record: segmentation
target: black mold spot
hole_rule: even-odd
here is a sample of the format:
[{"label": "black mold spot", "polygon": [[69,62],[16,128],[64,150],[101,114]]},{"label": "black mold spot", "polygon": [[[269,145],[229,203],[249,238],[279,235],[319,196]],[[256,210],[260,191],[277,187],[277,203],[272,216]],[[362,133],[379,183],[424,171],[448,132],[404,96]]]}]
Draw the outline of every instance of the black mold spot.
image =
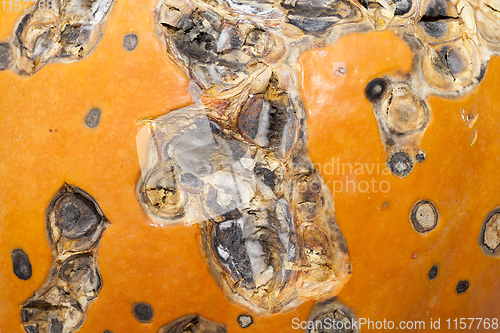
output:
[{"label": "black mold spot", "polygon": [[9,43],[0,43],[0,70],[4,70],[8,69],[12,66],[14,58],[14,56],[11,48]]},{"label": "black mold spot", "polygon": [[95,205],[89,200],[78,193],[73,193],[67,195],[59,204],[57,215],[58,215],[57,224],[62,230],[63,234],[68,238],[73,239],[81,237],[91,231],[100,223],[102,219],[97,210]]},{"label": "black mold spot", "polygon": [[13,269],[14,273],[19,279],[24,280],[28,280],[32,275],[32,269],[30,261],[28,255],[21,249],[16,249],[12,251],[11,257],[13,264]]},{"label": "black mold spot", "polygon": [[438,265],[434,265],[430,270],[428,273],[428,276],[430,280],[431,280],[435,279],[438,273]]},{"label": "black mold spot", "polygon": [[123,41],[123,46],[127,51],[131,51],[135,49],[137,46],[138,42],[138,38],[136,34],[132,33],[125,35]]},{"label": "black mold spot", "polygon": [[379,101],[385,92],[387,88],[388,84],[387,80],[386,80],[382,78],[377,78],[372,80],[367,84],[367,85],[365,89],[365,95],[368,100],[372,103],[375,103]]},{"label": "black mold spot", "polygon": [[395,10],[395,15],[399,16],[407,14],[411,9],[412,7],[412,1],[410,0],[395,0],[396,9]]},{"label": "black mold spot", "polygon": [[50,323],[50,327],[49,332],[52,333],[63,333],[63,323],[60,319],[56,318],[52,318]]},{"label": "black mold spot", "polygon": [[447,14],[447,7],[446,0],[434,0],[429,3],[429,4],[424,15],[424,17],[430,17],[434,18],[441,17],[445,17]]},{"label": "black mold spot", "polygon": [[255,168],[255,173],[261,175],[263,180],[270,188],[274,190],[274,188],[278,179],[278,177],[270,170],[265,168],[257,167],[259,168]]},{"label": "black mold spot", "polygon": [[459,52],[454,48],[452,48],[445,46],[439,52],[439,54],[441,58],[446,65],[452,75],[454,75],[459,74],[463,72],[465,68],[464,67],[462,58]]},{"label": "black mold spot", "polygon": [[332,22],[299,17],[301,18],[289,18],[291,24],[298,27],[299,28],[304,31],[307,32],[311,33],[324,31],[333,25],[333,23]]},{"label": "black mold spot", "polygon": [[390,169],[393,174],[399,177],[404,177],[408,176],[411,172],[413,168],[413,163],[408,153],[404,151],[398,151],[392,155],[389,159],[387,163]]},{"label": "black mold spot", "polygon": [[358,1],[361,5],[367,9],[368,7],[368,0],[358,0]]},{"label": "black mold spot", "polygon": [[254,323],[253,320],[252,316],[244,314],[238,316],[238,323],[242,328],[246,328],[250,326]]},{"label": "black mold spot", "polygon": [[98,109],[96,107],[88,112],[85,118],[85,122],[86,126],[90,128],[94,128],[98,126],[100,121],[101,113],[102,112]]},{"label": "black mold spot", "polygon": [[429,36],[436,38],[442,37],[447,33],[448,29],[446,22],[432,21],[427,22],[422,20],[419,24]]},{"label": "black mold spot", "polygon": [[151,321],[154,315],[154,311],[151,305],[147,303],[135,303],[133,306],[133,314],[136,319],[140,322],[143,323],[147,323]]},{"label": "black mold spot", "polygon": [[415,157],[418,163],[419,163],[423,162],[426,158],[426,153],[423,151],[419,151],[416,155]]},{"label": "black mold spot", "polygon": [[469,281],[465,280],[464,281],[460,280],[459,279],[458,285],[457,283],[456,290],[457,294],[461,294],[466,292],[469,287]]},{"label": "black mold spot", "polygon": [[252,272],[252,267],[246,248],[246,242],[242,230],[236,221],[225,222],[225,228],[221,228],[221,223],[215,223],[215,232],[213,238],[213,251],[216,255],[217,259],[229,269],[231,274],[236,281],[241,280],[242,285],[248,288],[254,288],[255,286],[254,278]]}]

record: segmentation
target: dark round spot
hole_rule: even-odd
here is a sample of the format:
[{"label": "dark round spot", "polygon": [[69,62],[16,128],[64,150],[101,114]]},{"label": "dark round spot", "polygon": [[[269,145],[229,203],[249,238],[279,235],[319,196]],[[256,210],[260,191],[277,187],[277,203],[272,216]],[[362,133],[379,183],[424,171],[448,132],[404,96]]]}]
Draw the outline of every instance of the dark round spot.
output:
[{"label": "dark round spot", "polygon": [[246,138],[253,142],[253,141],[257,136],[259,129],[259,122],[263,108],[265,108],[267,103],[262,94],[250,97],[241,108],[240,116],[238,118],[238,128],[240,133]]},{"label": "dark round spot", "polygon": [[388,84],[387,80],[386,80],[382,78],[375,78],[368,83],[365,89],[365,95],[367,98],[371,103],[375,103],[379,101],[382,97],[387,89]]},{"label": "dark round spot", "polygon": [[49,332],[52,333],[63,333],[64,326],[62,321],[58,318],[52,318],[50,324]]},{"label": "dark round spot", "polygon": [[254,169],[256,174],[261,176],[264,183],[268,186],[273,190],[279,181],[279,180],[276,174],[267,168],[258,167]]},{"label": "dark round spot", "polygon": [[136,34],[132,33],[125,35],[123,41],[123,46],[127,51],[131,51],[135,49],[137,46],[138,42],[138,38]]},{"label": "dark round spot", "polygon": [[94,128],[98,126],[100,121],[101,113],[102,112],[98,109],[96,107],[88,112],[85,118],[85,122],[86,126],[90,128]]},{"label": "dark round spot", "polygon": [[392,138],[388,138],[386,141],[386,145],[389,147],[394,146],[396,143],[394,139]]},{"label": "dark round spot", "polygon": [[439,215],[437,210],[433,203],[427,200],[419,200],[413,207],[411,211],[410,218],[412,223],[414,227],[417,232],[422,233],[427,232],[433,230],[436,226],[438,221]]},{"label": "dark round spot", "polygon": [[62,220],[62,223],[60,223],[61,228],[67,231],[68,231],[72,230],[78,221],[81,215],[79,210],[70,200],[63,202],[62,206],[60,210],[60,216]]},{"label": "dark round spot", "polygon": [[459,280],[459,281],[456,287],[456,291],[458,294],[462,294],[462,293],[466,292],[469,287],[469,283],[466,279],[465,281]]},{"label": "dark round spot", "polygon": [[448,27],[446,23],[447,22],[439,21],[422,21],[418,24],[424,29],[425,33],[432,37],[437,38],[443,37],[447,32],[448,31]]},{"label": "dark round spot", "polygon": [[395,0],[395,4],[396,8],[395,11],[395,15],[399,16],[407,14],[411,9],[412,7],[412,1],[410,0]]},{"label": "dark round spot", "polygon": [[0,70],[4,70],[8,69],[12,66],[14,59],[14,55],[11,48],[9,43],[0,43]]},{"label": "dark round spot", "polygon": [[441,58],[451,74],[454,75],[462,73],[465,69],[462,58],[460,54],[457,49],[444,46],[439,52]]},{"label": "dark round spot", "polygon": [[368,8],[368,0],[358,0],[361,5],[366,8]]},{"label": "dark round spot", "polygon": [[430,280],[431,280],[435,279],[438,273],[438,265],[434,265],[430,270],[428,273],[428,276]]},{"label": "dark round spot", "polygon": [[389,167],[393,174],[399,177],[404,177],[408,176],[411,172],[413,168],[413,163],[408,153],[404,151],[398,151],[392,155],[389,159],[387,163]]},{"label": "dark round spot", "polygon": [[426,158],[426,154],[424,150],[423,152],[422,150],[418,152],[417,153],[415,157],[415,158],[419,164],[420,163],[423,162]]},{"label": "dark round spot", "polygon": [[20,279],[24,280],[28,280],[32,275],[32,269],[30,261],[28,255],[21,249],[16,249],[12,251],[11,257],[13,264],[13,270],[15,275]]},{"label": "dark round spot", "polygon": [[109,330],[105,330],[104,333],[113,333],[113,332]]},{"label": "dark round spot", "polygon": [[143,323],[147,323],[151,321],[154,315],[154,311],[151,305],[147,303],[135,303],[133,306],[133,314],[136,319],[140,322]]},{"label": "dark round spot", "polygon": [[83,194],[77,193],[67,193],[58,201],[56,209],[56,222],[65,236],[72,239],[76,239],[94,231],[99,224],[103,222],[103,216],[99,213],[97,204],[87,198]]},{"label": "dark round spot", "polygon": [[447,1],[445,0],[431,0],[428,4],[428,6],[423,16],[423,18],[433,18],[446,17],[447,15]]},{"label": "dark round spot", "polygon": [[253,324],[253,320],[252,316],[244,314],[238,316],[238,323],[242,328],[246,328],[252,325]]},{"label": "dark round spot", "polygon": [[181,176],[181,182],[189,186],[194,188],[198,187],[200,181],[199,180],[197,177],[190,173],[183,173]]},{"label": "dark round spot", "polygon": [[333,22],[315,19],[311,19],[303,17],[289,17],[289,20],[291,24],[297,27],[306,32],[313,33],[321,32],[327,29],[333,25]]}]

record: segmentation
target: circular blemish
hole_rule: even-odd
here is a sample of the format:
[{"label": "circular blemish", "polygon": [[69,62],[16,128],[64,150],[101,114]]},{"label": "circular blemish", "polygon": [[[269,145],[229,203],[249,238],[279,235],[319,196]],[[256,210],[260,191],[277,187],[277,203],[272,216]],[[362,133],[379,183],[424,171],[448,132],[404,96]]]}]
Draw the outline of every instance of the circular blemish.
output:
[{"label": "circular blemish", "polygon": [[11,254],[11,258],[13,263],[13,269],[14,273],[19,279],[23,280],[27,280],[31,278],[32,274],[32,267],[28,255],[21,249],[14,249]]},{"label": "circular blemish", "polygon": [[98,126],[100,121],[101,113],[101,112],[99,109],[95,108],[88,112],[85,118],[85,125],[90,128],[94,128]]},{"label": "circular blemish", "polygon": [[421,200],[414,205],[411,211],[410,219],[414,227],[417,232],[422,233],[427,232],[435,228],[437,224],[439,214],[433,203],[427,200]]},{"label": "circular blemish", "polygon": [[393,174],[399,177],[404,177],[408,176],[411,172],[413,168],[413,163],[408,153],[404,151],[399,151],[391,155],[387,163],[390,169]]},{"label": "circular blemish", "polygon": [[131,51],[135,49],[137,46],[138,42],[138,38],[136,34],[132,33],[125,35],[123,41],[123,46],[127,51]]},{"label": "circular blemish", "polygon": [[430,280],[434,280],[436,277],[438,273],[438,265],[434,265],[430,270],[429,269],[428,276]]},{"label": "circular blemish", "polygon": [[469,287],[469,282],[467,280],[461,281],[463,280],[459,280],[458,285],[457,283],[456,290],[457,294],[461,294],[466,292]]},{"label": "circular blemish", "polygon": [[371,80],[367,85],[365,89],[365,95],[368,100],[372,103],[375,103],[379,101],[382,97],[386,90],[388,85],[387,80],[381,78],[378,78]]},{"label": "circular blemish", "polygon": [[140,322],[143,323],[147,323],[151,321],[154,315],[154,311],[151,305],[147,303],[137,303],[133,305],[133,314],[136,319]]},{"label": "circular blemish", "polygon": [[245,328],[249,327],[250,326],[254,323],[253,320],[252,316],[244,314],[243,314],[239,316],[238,317],[238,323],[240,327]]}]

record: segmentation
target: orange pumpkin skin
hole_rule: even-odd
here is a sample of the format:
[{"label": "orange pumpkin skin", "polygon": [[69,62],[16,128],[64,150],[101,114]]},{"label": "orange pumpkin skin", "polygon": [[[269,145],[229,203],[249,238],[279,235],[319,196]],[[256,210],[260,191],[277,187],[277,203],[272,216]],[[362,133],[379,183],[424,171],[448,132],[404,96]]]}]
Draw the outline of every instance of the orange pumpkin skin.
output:
[{"label": "orange pumpkin skin", "polygon": [[[0,72],[1,145],[0,224],[2,238],[0,261],[0,329],[7,332],[22,332],[19,307],[44,282],[52,261],[44,223],[46,209],[52,197],[65,181],[84,189],[95,198],[113,225],[106,231],[100,243],[98,255],[104,287],[90,307],[80,332],[157,332],[160,327],[184,315],[194,313],[227,325],[229,332],[243,331],[236,319],[244,310],[230,303],[212,278],[199,251],[200,233],[197,227],[174,226],[166,228],[153,226],[143,213],[134,195],[135,184],[140,172],[135,141],[137,119],[156,116],[191,103],[187,90],[187,81],[178,69],[162,57],[161,48],[152,33],[151,13],[153,1],[141,3],[122,2],[116,5],[107,23],[104,37],[91,56],[77,63],[48,65],[27,80],[10,72]],[[446,318],[500,318],[500,264],[497,258],[485,255],[478,244],[480,229],[487,215],[500,204],[497,186],[500,182],[496,166],[500,143],[496,133],[499,73],[500,63],[496,57],[491,60],[484,80],[474,92],[458,100],[430,97],[432,119],[420,144],[428,158],[403,180],[384,173],[385,157],[372,107],[363,94],[366,83],[384,73],[410,72],[412,54],[405,43],[391,33],[374,33],[348,36],[332,46],[305,54],[301,59],[302,88],[309,116],[309,153],[334,193],[337,220],[348,242],[353,269],[352,277],[338,298],[361,318],[400,321],[441,319],[441,328]],[[254,324],[244,332],[298,332],[292,326],[294,317],[306,321],[313,303],[309,302],[288,313],[254,318]],[[441,215],[437,227],[425,235],[416,233],[409,220],[411,208],[420,199],[432,200]],[[11,251],[21,247],[29,256],[33,270],[33,276],[25,281],[18,279],[12,271]],[[347,184],[347,180],[389,182],[389,192],[335,191],[334,184]],[[330,171],[332,163],[362,163],[382,170],[356,175]],[[139,323],[131,313],[135,302],[148,302],[156,313],[150,324]],[[96,106],[103,111],[100,124],[93,130],[83,124],[87,112]],[[0,37],[8,37],[18,13],[6,12],[0,28]],[[132,31],[139,36],[137,50],[126,52],[122,46],[123,36]],[[345,76],[336,76],[329,66],[314,66],[315,57],[325,64],[341,63],[346,69]],[[459,280],[469,280],[470,288],[458,296],[455,290]],[[477,112],[480,116],[472,129],[462,118]],[[438,276],[430,282],[427,272],[436,264],[440,266]],[[473,129],[479,133],[476,142],[470,146]]]}]

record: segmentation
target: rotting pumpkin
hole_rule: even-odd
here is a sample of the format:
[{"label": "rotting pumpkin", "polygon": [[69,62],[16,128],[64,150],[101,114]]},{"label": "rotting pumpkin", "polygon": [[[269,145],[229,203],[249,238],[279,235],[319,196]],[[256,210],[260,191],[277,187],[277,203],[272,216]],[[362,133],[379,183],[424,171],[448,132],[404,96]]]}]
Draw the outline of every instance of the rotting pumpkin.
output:
[{"label": "rotting pumpkin", "polygon": [[[433,316],[498,318],[498,219],[496,186],[500,182],[493,168],[499,148],[495,134],[495,72],[485,69],[490,55],[496,52],[492,4],[477,6],[434,1],[398,8],[399,4],[338,2],[335,7],[301,1],[271,8],[248,1],[240,6],[197,2],[166,2],[167,15],[158,2],[151,24],[137,18],[133,36],[119,25],[132,5],[117,3],[109,15],[105,36],[99,45],[76,41],[83,48],[79,63],[49,65],[25,81],[6,71],[1,83],[11,90],[4,103],[22,111],[23,117],[3,114],[7,162],[3,167],[7,178],[18,172],[24,177],[4,183],[2,193],[14,193],[2,215],[6,233],[4,262],[15,266],[4,274],[14,286],[23,284],[24,299],[10,297],[1,324],[11,331],[19,330],[19,305],[44,282],[51,259],[40,246],[47,245],[42,223],[46,205],[63,182],[74,184],[90,192],[114,223],[102,239],[98,259],[104,282],[102,290],[90,307],[79,331],[156,331],[177,325],[205,325],[236,331],[242,328],[241,312],[292,310],[272,317],[254,317],[247,330],[294,331],[292,317],[306,321],[311,303],[296,307],[306,299],[319,300],[336,295],[339,287],[323,293],[315,290],[290,306],[280,298],[248,304],[247,286],[242,289],[227,288],[238,274],[248,274],[247,260],[230,251],[226,240],[238,239],[239,214],[219,200],[236,188],[213,173],[204,175],[207,190],[197,189],[196,179],[176,170],[170,155],[153,145],[149,155],[167,161],[167,169],[156,180],[165,184],[167,175],[181,184],[179,199],[172,185],[153,192],[139,182],[136,195],[146,212],[157,222],[157,212],[175,210],[174,222],[186,215],[189,222],[203,223],[201,233],[194,227],[151,225],[141,212],[133,193],[138,168],[133,147],[136,121],[189,103],[185,92],[186,82],[172,64],[164,63],[149,31],[154,27],[161,32],[160,39],[193,81],[189,89],[198,106],[181,112],[188,121],[172,121],[162,128],[160,120],[147,121],[153,134],[178,126],[159,141],[198,128],[194,118],[210,119],[219,156],[233,157],[235,149],[256,158],[256,185],[246,192],[262,194],[259,200],[248,200],[248,212],[267,222],[273,215],[285,217],[285,207],[304,219],[298,243],[306,250],[305,273],[324,256],[323,248],[335,248],[344,241],[331,220],[332,234],[321,223],[321,214],[333,216],[324,183],[335,193],[337,221],[347,240],[355,273],[338,298],[351,309],[330,302],[318,303],[310,318],[339,318],[339,313],[373,320],[429,320]],[[43,36],[54,43],[41,61],[35,58],[47,43],[33,41],[33,51],[12,42],[2,44],[2,63],[23,75],[32,74],[51,59],[67,58],[65,44],[55,31]],[[280,258],[282,237],[276,230],[264,235],[273,273],[294,260]],[[81,75],[112,55],[134,59],[118,66],[106,61],[93,85],[85,86]],[[230,304],[211,279],[197,250],[202,242],[214,276],[229,297],[244,297],[238,303],[251,309],[245,310]],[[308,113],[308,145],[311,158],[326,182],[307,180],[318,176],[310,166],[303,173],[292,164],[309,164],[305,151],[305,109]],[[299,197],[276,194],[288,180],[305,177],[305,191],[299,191]],[[47,88],[40,85],[61,78],[68,85],[80,83],[85,93],[78,99],[70,99],[71,90],[57,85]],[[39,329],[74,331],[56,318],[41,319]],[[94,90],[106,87],[110,68],[122,78],[105,96],[98,96]],[[136,84],[141,77],[151,79],[148,91],[129,91],[121,84]],[[32,110],[33,99],[22,95],[34,88],[47,93],[36,105],[43,110]],[[321,200],[305,213],[299,206],[320,193]],[[79,122],[60,110],[70,105],[81,114]],[[273,119],[281,105],[295,120]],[[43,114],[45,125],[17,134],[23,125],[32,127]],[[295,149],[299,158],[272,168]],[[139,157],[147,172],[148,151],[140,146]],[[225,251],[230,253],[233,270],[223,266]],[[173,255],[182,258],[159,273]],[[154,58],[152,64],[135,52],[141,50]],[[40,161],[49,173],[35,170],[34,160]],[[200,204],[186,204],[198,190]],[[13,223],[19,221],[31,231],[24,234]],[[276,131],[273,121],[283,127],[274,138],[267,132]],[[176,156],[186,143],[185,139],[172,150]],[[194,38],[190,43],[172,43],[186,36]],[[179,46],[192,48],[187,54],[176,53]],[[180,83],[182,87],[165,92],[163,88]],[[25,193],[28,184],[37,184],[37,190]],[[285,200],[273,205],[273,194],[266,189]],[[343,257],[343,251],[334,250],[332,258]],[[302,186],[287,184],[293,193]],[[4,295],[13,295],[14,291],[5,286]],[[128,137],[126,148],[117,137]],[[286,169],[274,177],[268,171]],[[48,152],[37,156],[40,145]],[[27,67],[25,53],[34,63]],[[402,298],[406,306],[393,306]],[[207,309],[213,298],[218,306]],[[266,281],[283,283],[274,276]],[[148,18],[150,6],[141,11]],[[20,148],[26,153],[14,159]],[[28,278],[30,266],[36,275]],[[214,73],[212,63],[221,64]],[[231,309],[221,315],[220,307]],[[388,32],[368,32],[374,28]],[[224,194],[209,194],[221,189]]]}]

